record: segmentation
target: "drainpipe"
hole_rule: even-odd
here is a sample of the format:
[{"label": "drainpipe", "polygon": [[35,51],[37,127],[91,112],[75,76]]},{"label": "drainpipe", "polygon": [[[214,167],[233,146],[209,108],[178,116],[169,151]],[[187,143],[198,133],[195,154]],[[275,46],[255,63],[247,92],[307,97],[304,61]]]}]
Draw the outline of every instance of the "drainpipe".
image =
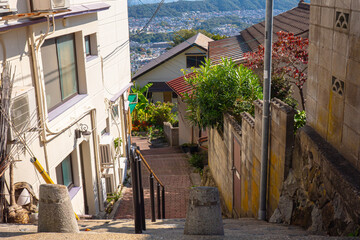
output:
[{"label": "drainpipe", "polygon": [[262,132],[262,140],[261,163],[261,171],[260,194],[260,199],[259,220],[266,220],[266,207],[267,203],[266,199],[267,187],[268,150],[269,140],[269,129],[270,111],[271,83],[272,45],[273,19],[273,0],[266,0],[266,8],[265,45],[264,75],[263,106]]},{"label": "drainpipe", "polygon": [[36,95],[36,99],[38,108],[38,112],[40,120],[40,125],[42,129],[41,132],[41,138],[43,143],[44,157],[46,166],[46,170],[49,175],[49,167],[48,158],[45,139],[46,138],[45,131],[45,119],[43,109],[43,103],[44,99],[42,99],[42,96],[40,84],[42,84],[40,80],[40,72],[38,64],[38,58],[37,53],[39,52],[35,49],[36,43],[33,27],[29,26],[28,30],[30,47],[31,51],[32,63],[34,78],[34,84]]},{"label": "drainpipe", "polygon": [[98,192],[99,206],[99,210],[102,211],[104,210],[102,191],[101,180],[101,175],[100,177],[101,172],[99,156],[99,143],[97,138],[96,117],[96,110],[94,109],[92,110],[91,111],[91,120],[92,128],[91,126],[93,138],[93,143],[95,155],[95,164],[97,183]]}]

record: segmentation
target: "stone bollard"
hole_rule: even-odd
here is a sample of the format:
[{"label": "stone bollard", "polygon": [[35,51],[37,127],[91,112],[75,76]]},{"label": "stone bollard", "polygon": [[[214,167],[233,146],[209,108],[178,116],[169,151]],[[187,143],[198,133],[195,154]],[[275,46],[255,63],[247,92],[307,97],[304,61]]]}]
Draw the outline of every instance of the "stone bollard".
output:
[{"label": "stone bollard", "polygon": [[44,184],[40,186],[39,208],[38,225],[38,232],[54,232],[71,233],[75,233],[79,232],[78,226],[72,206],[67,187],[62,185],[50,184]]},{"label": "stone bollard", "polygon": [[219,197],[219,193],[217,188],[211,187],[195,187],[190,190],[189,202],[184,232],[185,235],[224,235],[224,231],[221,210]]}]

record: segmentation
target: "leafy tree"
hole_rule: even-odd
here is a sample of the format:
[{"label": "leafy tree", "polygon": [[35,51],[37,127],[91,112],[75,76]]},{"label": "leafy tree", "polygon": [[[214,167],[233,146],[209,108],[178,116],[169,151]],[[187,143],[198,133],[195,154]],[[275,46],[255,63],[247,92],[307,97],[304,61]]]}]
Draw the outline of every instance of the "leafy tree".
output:
[{"label": "leafy tree", "polygon": [[[252,24],[245,23],[246,19],[242,19],[240,16],[234,15],[229,16],[217,17],[208,19],[201,23],[198,29],[203,29],[209,32],[213,31],[214,28],[220,27],[226,24],[231,24],[236,26],[242,30],[250,26]],[[219,39],[215,39],[213,40],[217,40]]]},{"label": "leafy tree", "polygon": [[188,118],[192,124],[202,128],[207,127],[216,127],[221,130],[223,123],[223,115],[226,111],[238,115],[244,111],[253,111],[253,101],[262,97],[262,89],[259,83],[258,77],[250,70],[243,66],[237,66],[232,60],[222,59],[221,64],[212,66],[210,61],[206,60],[205,64],[198,69],[194,69],[195,76],[185,79],[192,86],[193,90],[190,94],[185,94],[185,101],[188,105]]},{"label": "leafy tree", "polygon": [[[303,87],[307,80],[308,47],[308,39],[304,39],[291,33],[287,33],[281,31],[277,33],[278,37],[277,41],[273,43],[272,58],[272,80],[278,83],[284,80],[290,83],[294,83],[300,94],[302,107],[305,111],[305,99],[303,91]],[[265,50],[263,46],[260,44],[258,51],[246,53],[244,57],[247,58],[247,63],[244,65],[254,70],[260,69],[259,73],[260,75],[264,66],[264,54]],[[283,86],[275,95],[279,93],[281,94],[280,90],[284,93],[290,93],[289,88],[290,85],[283,84]]]},{"label": "leafy tree", "polygon": [[214,34],[213,34],[201,29],[197,30],[193,29],[187,30],[188,29],[183,29],[173,33],[173,37],[172,39],[173,43],[170,44],[173,46],[173,47],[179,44],[192,37],[198,33],[201,33],[208,37],[213,39],[214,40],[218,40],[223,39],[228,37],[224,35]]}]

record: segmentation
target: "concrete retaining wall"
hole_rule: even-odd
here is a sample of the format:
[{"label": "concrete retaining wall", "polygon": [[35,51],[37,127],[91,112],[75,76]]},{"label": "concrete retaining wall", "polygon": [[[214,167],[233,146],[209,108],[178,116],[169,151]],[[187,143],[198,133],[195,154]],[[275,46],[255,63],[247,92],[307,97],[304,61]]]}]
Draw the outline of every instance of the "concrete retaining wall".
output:
[{"label": "concrete retaining wall", "polygon": [[171,123],[167,122],[164,122],[164,131],[165,137],[168,142],[170,146],[179,146],[179,127],[173,127]]},{"label": "concrete retaining wall", "polygon": [[[240,217],[257,217],[259,205],[259,194],[261,163],[261,142],[262,120],[262,101],[255,101],[255,118],[247,113],[243,113],[241,125],[230,115],[224,115],[224,130],[223,135],[214,129],[210,129],[209,134],[209,165],[213,176],[218,186],[220,192],[230,212],[233,212],[234,206],[234,198],[233,165],[234,147],[233,145],[234,139],[240,143],[241,168],[240,169],[240,187],[241,203],[238,209],[240,208]],[[293,137],[294,113],[291,108],[279,100],[275,99],[271,101],[271,131],[269,151],[270,158],[269,163],[268,208],[268,216],[271,216],[274,211],[277,207],[280,196],[283,181],[287,176],[291,162],[291,155],[293,143]]]}]

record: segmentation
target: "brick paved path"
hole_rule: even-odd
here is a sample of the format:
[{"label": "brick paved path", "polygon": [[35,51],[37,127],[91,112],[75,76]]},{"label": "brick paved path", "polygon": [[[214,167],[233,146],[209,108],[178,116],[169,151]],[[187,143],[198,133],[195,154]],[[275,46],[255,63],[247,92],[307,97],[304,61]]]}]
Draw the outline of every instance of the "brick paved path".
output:
[{"label": "brick paved path", "polygon": [[[133,137],[133,141],[140,147],[141,152],[155,173],[163,183],[165,186],[165,195],[166,219],[182,218],[186,218],[186,209],[188,200],[189,192],[191,185],[189,174],[189,168],[187,155],[183,153],[178,147],[150,148],[149,144],[145,138]],[[127,188],[124,192],[124,194],[114,218],[119,219],[134,218],[132,194],[132,188]],[[142,167],[142,174],[144,191],[145,205],[145,215],[147,219],[151,218],[150,196],[149,183],[149,174],[143,164]],[[155,189],[155,206],[156,202],[156,186]],[[157,207],[156,209],[156,217],[157,215]],[[156,184],[156,179],[153,183]]]}]

